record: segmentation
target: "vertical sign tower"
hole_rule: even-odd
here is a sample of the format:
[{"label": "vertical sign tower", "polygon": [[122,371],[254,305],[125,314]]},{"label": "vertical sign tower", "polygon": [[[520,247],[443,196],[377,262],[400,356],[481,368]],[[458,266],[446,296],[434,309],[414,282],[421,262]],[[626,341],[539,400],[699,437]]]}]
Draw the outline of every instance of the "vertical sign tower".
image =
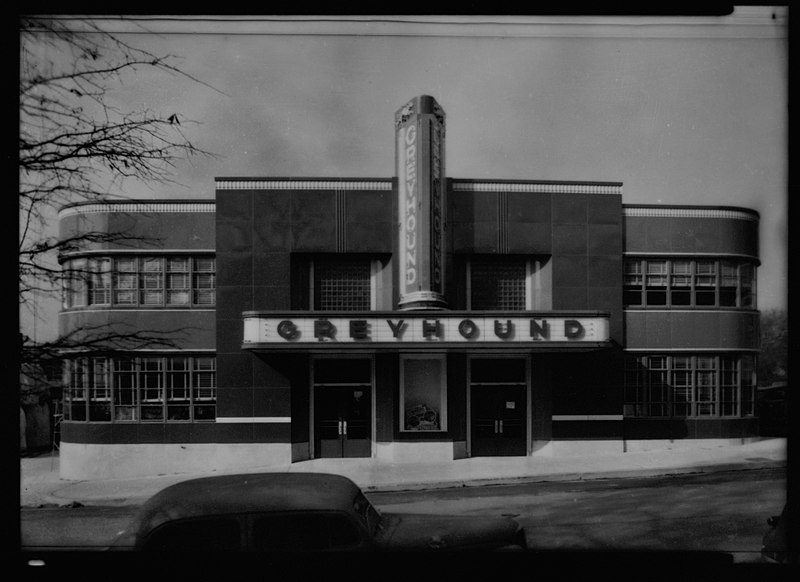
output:
[{"label": "vertical sign tower", "polygon": [[396,112],[395,117],[399,236],[397,240],[399,294],[398,309],[403,310],[427,310],[446,309],[445,294],[445,200],[444,153],[445,113],[432,96],[423,95],[414,98]]}]

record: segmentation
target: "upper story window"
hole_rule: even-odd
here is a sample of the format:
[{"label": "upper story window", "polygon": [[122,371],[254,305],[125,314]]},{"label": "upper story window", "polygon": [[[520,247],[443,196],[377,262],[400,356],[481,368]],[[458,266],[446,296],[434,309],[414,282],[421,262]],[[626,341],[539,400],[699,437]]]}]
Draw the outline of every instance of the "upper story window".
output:
[{"label": "upper story window", "polygon": [[72,259],[65,262],[63,267],[64,279],[64,308],[90,306],[173,307],[211,306],[215,304],[215,285],[216,278],[215,257],[206,255],[171,255],[167,256],[128,256]]},{"label": "upper story window", "polygon": [[307,260],[309,279],[309,291],[308,304],[311,309],[322,311],[368,311],[377,309],[378,296],[379,274],[381,270],[381,261],[366,256],[320,255]]},{"label": "upper story window", "polygon": [[624,305],[631,307],[672,307],[676,308],[733,307],[754,309],[756,305],[755,280],[755,269],[754,264],[727,260],[701,259],[636,259],[625,259],[624,268]]},{"label": "upper story window", "polygon": [[549,266],[546,260],[522,256],[491,256],[474,256],[467,260],[467,310],[492,310],[519,311],[551,308]]}]

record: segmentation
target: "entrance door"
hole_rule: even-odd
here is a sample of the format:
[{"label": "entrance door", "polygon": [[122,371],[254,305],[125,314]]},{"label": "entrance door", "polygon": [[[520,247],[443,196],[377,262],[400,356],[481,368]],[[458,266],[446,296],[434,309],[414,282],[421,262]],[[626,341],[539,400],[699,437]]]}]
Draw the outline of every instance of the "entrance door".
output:
[{"label": "entrance door", "polygon": [[527,454],[526,437],[526,386],[495,385],[493,386],[472,386],[471,391],[472,428],[471,451],[472,456],[523,456]]},{"label": "entrance door", "polygon": [[368,387],[340,385],[316,387],[315,392],[315,453],[317,458],[371,457],[371,396]]}]

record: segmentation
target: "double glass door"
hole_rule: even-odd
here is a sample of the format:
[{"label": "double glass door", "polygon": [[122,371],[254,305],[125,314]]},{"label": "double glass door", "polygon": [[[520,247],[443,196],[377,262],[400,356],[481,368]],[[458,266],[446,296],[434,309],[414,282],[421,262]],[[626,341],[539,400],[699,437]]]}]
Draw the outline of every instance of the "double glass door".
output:
[{"label": "double glass door", "polygon": [[366,359],[353,359],[331,360],[321,359],[315,361],[314,372],[314,425],[315,457],[322,458],[371,457],[371,416],[372,406],[371,361]]},{"label": "double glass door", "polygon": [[471,456],[527,456],[527,385],[524,359],[472,359],[471,364],[470,393],[471,425]]}]

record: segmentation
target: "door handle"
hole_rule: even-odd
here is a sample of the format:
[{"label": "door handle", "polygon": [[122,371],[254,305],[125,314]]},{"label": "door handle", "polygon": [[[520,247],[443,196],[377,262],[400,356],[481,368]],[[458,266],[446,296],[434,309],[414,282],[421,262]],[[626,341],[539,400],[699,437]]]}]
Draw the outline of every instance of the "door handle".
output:
[{"label": "door handle", "polygon": [[499,431],[502,435],[503,431],[503,420],[500,420],[499,423]]},{"label": "door handle", "polygon": [[343,425],[343,434],[346,438],[347,434],[347,421],[342,421]]},{"label": "door handle", "polygon": [[496,435],[499,431],[498,428],[499,424],[497,423],[500,421],[496,420],[494,422],[494,431]]},{"label": "door handle", "polygon": [[342,434],[342,422],[340,419],[338,422],[338,435],[341,436]]}]

